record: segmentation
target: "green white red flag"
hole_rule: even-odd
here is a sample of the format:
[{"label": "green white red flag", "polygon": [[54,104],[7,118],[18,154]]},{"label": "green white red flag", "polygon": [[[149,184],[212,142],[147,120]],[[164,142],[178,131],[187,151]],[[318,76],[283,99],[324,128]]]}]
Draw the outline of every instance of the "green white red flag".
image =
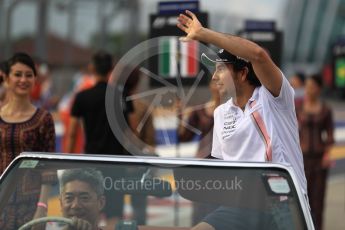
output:
[{"label": "green white red flag", "polygon": [[186,42],[179,42],[177,37],[161,37],[159,41],[159,75],[165,77],[169,78],[173,78],[177,77],[178,71],[178,60],[180,65],[180,73],[181,77],[195,77],[199,71],[199,46],[198,42],[194,41]]}]

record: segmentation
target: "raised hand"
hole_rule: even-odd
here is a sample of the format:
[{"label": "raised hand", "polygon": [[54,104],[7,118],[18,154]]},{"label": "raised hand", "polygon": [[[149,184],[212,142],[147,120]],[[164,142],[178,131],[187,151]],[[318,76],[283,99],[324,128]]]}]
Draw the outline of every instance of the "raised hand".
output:
[{"label": "raised hand", "polygon": [[197,38],[197,34],[203,27],[197,18],[195,14],[190,11],[186,10],[186,14],[188,15],[182,14],[180,14],[178,18],[179,23],[177,25],[178,29],[179,28],[186,33],[186,36],[180,38],[181,41],[185,41],[196,40]]}]

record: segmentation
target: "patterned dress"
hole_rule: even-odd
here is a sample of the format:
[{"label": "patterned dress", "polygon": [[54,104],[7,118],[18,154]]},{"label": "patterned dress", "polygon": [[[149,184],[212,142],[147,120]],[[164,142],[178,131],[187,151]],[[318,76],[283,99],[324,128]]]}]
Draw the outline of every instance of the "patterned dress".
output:
[{"label": "patterned dress", "polygon": [[[1,156],[0,161],[0,172],[2,173],[13,159],[21,153],[25,151],[48,152],[55,152],[55,134],[54,123],[51,114],[45,110],[41,109],[37,109],[34,115],[27,121],[16,123],[11,123],[5,122],[0,116],[0,152]],[[23,182],[17,184],[13,194],[9,198],[9,200],[4,209],[0,213],[0,230],[12,230],[17,229],[23,224],[32,219],[36,209],[36,205],[40,191],[41,183],[50,183],[48,178],[41,177],[41,172],[35,171],[31,171],[22,176]]]},{"label": "patterned dress", "polygon": [[308,113],[303,110],[303,105],[296,106],[297,117],[299,125],[300,144],[303,154],[305,173],[308,185],[308,195],[312,213],[314,216],[316,229],[322,229],[322,220],[324,205],[324,201],[328,169],[322,167],[322,161],[325,153],[330,146],[334,143],[333,132],[334,129],[331,109],[325,104],[323,104],[320,112],[314,114]]},{"label": "patterned dress", "polygon": [[28,120],[23,122],[15,123],[11,123],[5,122],[0,116],[0,151],[1,155],[0,174],[4,171],[11,161],[22,152],[26,151],[47,152],[53,152],[55,149],[55,134],[54,123],[51,114],[45,110],[41,109],[37,109],[34,115]]}]

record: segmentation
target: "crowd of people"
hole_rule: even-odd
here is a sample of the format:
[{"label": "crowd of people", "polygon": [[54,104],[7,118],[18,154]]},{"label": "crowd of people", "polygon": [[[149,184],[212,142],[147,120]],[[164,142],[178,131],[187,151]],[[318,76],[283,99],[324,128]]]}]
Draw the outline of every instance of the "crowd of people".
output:
[{"label": "crowd of people", "polygon": [[[322,86],[322,78],[319,74],[306,77],[300,72],[291,77],[289,82],[264,49],[250,41],[239,37],[216,32],[202,26],[196,16],[188,11],[178,17],[178,27],[187,34],[181,41],[196,40],[214,45],[220,48],[216,57],[201,56],[204,64],[214,66],[215,70],[210,85],[211,98],[203,107],[193,108],[181,107],[181,102],[177,105],[181,122],[177,130],[180,141],[189,141],[196,135],[187,128],[192,126],[200,130],[200,142],[196,158],[215,158],[233,161],[250,161],[286,163],[293,167],[303,192],[309,200],[316,228],[321,230],[327,174],[332,162],[330,158],[330,150],[334,142],[332,110],[321,98]],[[0,150],[1,158],[0,173],[4,170],[14,158],[24,151],[45,152],[55,152],[56,141],[53,116],[49,111],[49,107],[37,97],[37,85],[43,86],[41,78],[47,71],[44,67],[40,66],[26,53],[16,53],[8,60],[0,63]],[[119,142],[109,126],[105,106],[105,97],[109,77],[114,66],[113,56],[106,52],[100,50],[91,57],[88,72],[93,76],[94,82],[92,86],[76,94],[71,105],[71,116],[67,129],[67,139],[64,147],[67,153],[74,153],[77,137],[77,127],[81,123],[85,136],[84,154],[130,154]],[[141,120],[148,108],[144,101],[134,101],[127,104],[123,113],[132,131],[151,148],[145,150],[145,154],[155,154],[155,136],[152,115],[145,120],[145,124],[141,124]],[[202,204],[193,204],[195,229],[224,229],[220,224],[233,225],[241,218],[227,218],[227,216],[237,217],[236,211],[223,208],[206,210],[202,208]],[[102,210],[107,219],[115,221],[123,217],[123,197],[110,194],[93,189],[90,196],[98,206],[97,212]],[[74,183],[80,188],[90,188],[88,184],[78,179],[67,179],[85,172],[68,172],[62,185],[61,202],[65,216],[73,218],[69,213],[68,199],[65,194],[68,189],[73,189]],[[146,197],[132,196],[132,204],[135,211],[134,215],[140,225],[146,223]],[[125,86],[126,97],[135,94],[139,80],[139,70],[134,70]],[[9,209],[12,218],[3,225],[1,229],[12,229],[20,226],[21,220],[30,218]],[[98,220],[98,213],[97,219],[79,220],[75,219],[75,225],[91,225],[90,229],[96,229],[95,224]],[[29,209],[36,202],[42,188],[38,186],[35,190],[35,199],[22,197],[28,204]],[[113,175],[112,171],[93,172],[95,182],[103,176]],[[224,222],[216,221],[219,216],[224,216]],[[48,180],[43,175],[40,180]]]}]

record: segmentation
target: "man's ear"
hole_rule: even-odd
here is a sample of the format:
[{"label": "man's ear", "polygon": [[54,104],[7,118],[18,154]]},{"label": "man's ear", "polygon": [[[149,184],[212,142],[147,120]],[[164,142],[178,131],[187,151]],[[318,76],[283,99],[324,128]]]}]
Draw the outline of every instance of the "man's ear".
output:
[{"label": "man's ear", "polygon": [[248,75],[249,71],[248,67],[244,67],[241,71],[241,81],[243,82],[247,80]]}]

